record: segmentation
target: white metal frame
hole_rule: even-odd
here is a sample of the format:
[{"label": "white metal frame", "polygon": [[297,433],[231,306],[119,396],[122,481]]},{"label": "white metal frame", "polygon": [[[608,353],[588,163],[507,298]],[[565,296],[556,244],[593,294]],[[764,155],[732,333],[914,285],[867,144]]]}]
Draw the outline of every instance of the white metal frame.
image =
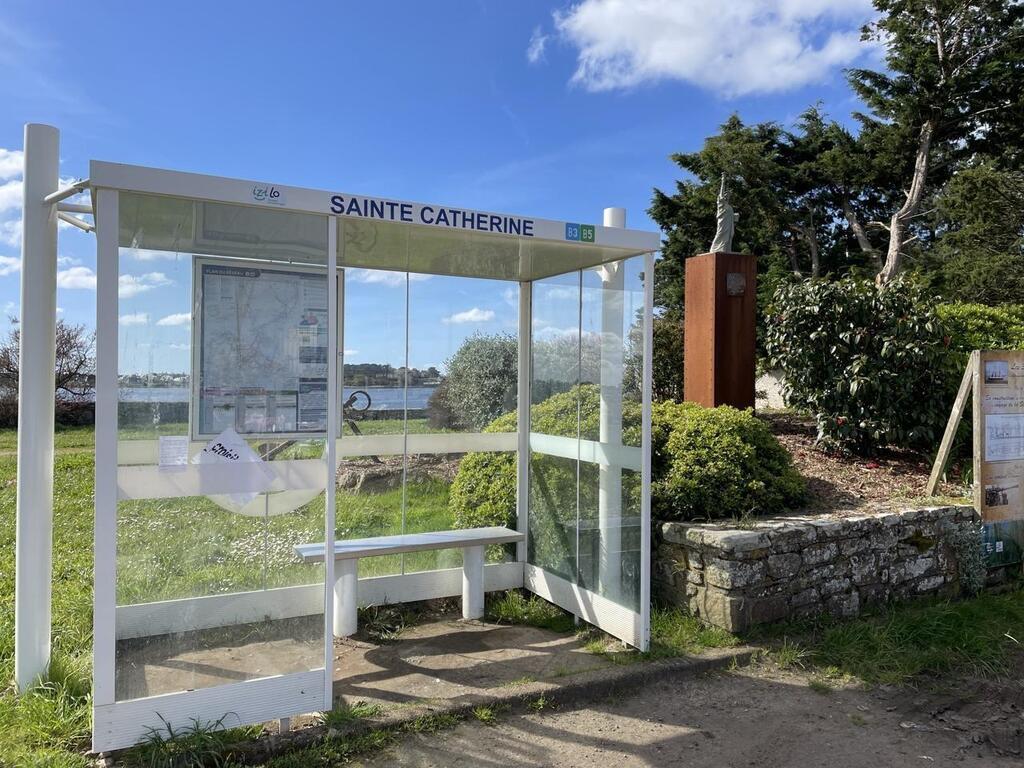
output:
[{"label": "white metal frame", "polygon": [[[118,400],[118,350],[119,196],[117,190],[99,189],[94,192],[97,228],[97,323],[96,327],[95,476],[93,664],[93,710],[115,705],[116,619],[116,552],[118,481],[117,442]],[[98,743],[94,731],[94,746]]]},{"label": "white metal frame", "polygon": [[[358,219],[364,218],[331,210],[333,198],[371,200],[385,203],[397,212],[407,209],[409,222],[399,215],[384,221],[500,237],[508,236],[457,226],[444,227],[421,222],[424,211],[451,207],[289,186],[249,180],[235,179],[93,160],[90,165],[90,182],[93,188],[101,187],[136,192],[268,208],[272,210],[288,210]],[[594,225],[594,242],[566,241],[566,225],[573,226],[571,222],[525,217],[513,217],[531,221],[532,235],[521,239],[596,246],[627,251],[618,257],[612,255],[608,260],[660,250],[661,245],[659,233],[598,225]],[[262,202],[255,197],[254,190],[270,188],[279,192],[278,203]],[[501,218],[506,215],[468,209],[458,209],[466,214],[488,219],[493,216]]]},{"label": "white metal frame", "polygon": [[19,690],[27,689],[46,672],[50,661],[54,407],[57,244],[57,213],[55,207],[59,178],[59,134],[54,127],[29,123],[24,130],[23,223],[20,299],[21,314],[20,363],[18,410],[19,426],[32,425],[32,429],[18,429],[18,455],[16,532],[15,645],[15,676]]},{"label": "white metal frame", "polygon": [[[327,256],[329,332],[328,391],[341,392],[343,270],[338,268],[338,219],[370,216],[337,204],[352,195],[93,161],[90,167],[91,180],[56,190],[56,131],[46,126],[26,126],[26,148],[34,141],[36,151],[26,153],[25,222],[23,285],[23,339],[44,332],[54,317],[38,318],[27,309],[49,307],[43,294],[55,294],[56,220],[74,213],[94,214],[95,226],[75,217],[70,223],[97,233],[97,315],[94,664],[94,749],[107,750],[135,743],[158,723],[157,714],[171,721],[218,719],[230,711],[242,723],[281,718],[332,706],[333,560],[326,563],[324,583],[272,590],[116,607],[116,531],[118,498],[203,493],[216,486],[213,474],[188,466],[175,488],[146,489],[146,465],[156,463],[156,441],[133,445],[117,442],[118,354],[119,194],[123,191],[319,214],[328,228]],[[269,608],[280,615],[303,615],[323,609],[325,645],[322,669],[121,702],[115,700],[116,640],[182,628],[184,615],[194,628],[222,623],[227,598],[238,615],[257,616]],[[614,261],[647,252],[645,281],[644,450],[577,442],[574,453],[601,464],[641,468],[643,476],[642,610],[638,614],[526,564],[526,544],[518,545],[516,562],[484,566],[486,589],[507,589],[524,585],[643,648],[649,631],[649,528],[652,254],[661,244],[657,233],[626,230],[613,218],[609,226],[594,225],[592,240],[570,244],[599,248],[600,260]],[[341,455],[517,450],[517,507],[520,531],[528,530],[529,452],[538,448],[558,454],[564,448],[529,432],[531,360],[532,281],[540,278],[535,254],[521,250],[529,276],[520,276],[518,432],[507,434],[401,435],[341,439],[339,397],[330,398],[324,459],[274,463],[281,482],[307,483],[319,473],[331,476]],[[31,425],[36,442],[19,438],[18,605],[36,601],[32,613],[17,609],[16,674],[20,689],[39,676],[49,659],[49,573],[48,542],[52,526],[52,484],[43,483],[46,464],[52,473],[52,435],[39,412],[31,411],[22,423]],[[359,584],[360,602],[396,602],[460,594],[463,569],[449,569],[364,579]],[[521,246],[528,240],[560,243],[581,238],[581,228],[571,223],[447,208],[471,223],[446,227],[484,236],[509,237],[486,231],[497,222],[515,220]],[[390,221],[421,227],[445,227],[428,218],[441,206],[363,197],[381,210],[399,211]],[[51,345],[23,354],[23,384],[30,379],[37,384],[53,372]],[[324,540],[333,547],[335,484],[327,480]],[[88,187],[92,190],[93,206],[60,202]],[[44,261],[36,275],[43,285],[33,289],[28,278],[34,261]],[[41,439],[50,450],[27,450]],[[34,503],[32,526],[23,509]],[[20,479],[38,476],[42,480],[23,486]]]}]

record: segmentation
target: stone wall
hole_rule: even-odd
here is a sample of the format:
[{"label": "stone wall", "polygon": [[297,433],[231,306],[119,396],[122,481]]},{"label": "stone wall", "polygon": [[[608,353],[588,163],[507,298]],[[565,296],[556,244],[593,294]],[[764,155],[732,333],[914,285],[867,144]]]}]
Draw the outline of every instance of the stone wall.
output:
[{"label": "stone wall", "polygon": [[960,568],[954,531],[978,525],[972,506],[946,506],[847,518],[786,517],[760,520],[747,528],[723,524],[667,522],[657,526],[653,589],[665,600],[682,606],[710,623],[738,633],[753,625],[823,613],[848,617],[878,603],[929,595],[955,596],[960,590]]}]

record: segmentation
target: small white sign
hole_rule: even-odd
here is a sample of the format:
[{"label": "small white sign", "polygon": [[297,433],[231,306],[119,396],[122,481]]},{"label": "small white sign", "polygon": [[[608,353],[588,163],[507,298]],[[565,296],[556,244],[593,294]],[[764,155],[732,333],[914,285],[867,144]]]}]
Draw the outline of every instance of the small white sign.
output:
[{"label": "small white sign", "polygon": [[260,457],[233,428],[229,427],[208,443],[201,452],[197,453],[192,459],[192,464],[226,464],[245,468],[250,470],[239,475],[239,483],[237,489],[229,494],[218,494],[216,500],[224,506],[237,512],[241,510],[261,493],[268,491],[273,483],[274,474]]},{"label": "small white sign", "polygon": [[985,415],[985,462],[1011,461],[1024,459],[1024,414],[1011,413]]},{"label": "small white sign", "polygon": [[188,466],[188,456],[189,440],[188,436],[159,436],[159,467],[161,471],[182,471]]}]

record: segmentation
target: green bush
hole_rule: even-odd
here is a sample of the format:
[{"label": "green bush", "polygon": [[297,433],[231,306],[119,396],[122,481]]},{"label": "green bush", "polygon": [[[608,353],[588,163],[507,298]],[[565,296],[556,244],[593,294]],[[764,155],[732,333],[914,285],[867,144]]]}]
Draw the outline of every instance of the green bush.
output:
[{"label": "green bush", "polygon": [[[789,457],[765,424],[748,411],[726,407],[709,409],[693,404],[656,403],[652,415],[652,514],[660,519],[704,519],[774,513],[799,504],[804,499],[804,484]],[[563,549],[558,537],[575,522],[577,503],[584,514],[597,509],[597,474],[595,465],[581,466],[581,482],[577,491],[575,462],[568,459],[534,455],[531,465],[532,503],[531,548],[544,563],[555,563]],[[457,528],[515,524],[516,472],[514,455],[501,453],[468,453],[463,459],[451,489],[450,504]],[[583,439],[597,439],[600,395],[598,386],[586,383],[531,407],[532,429],[545,434],[575,436],[578,422]],[[623,403],[624,442],[639,445],[642,412],[637,402]],[[638,508],[640,490],[639,473],[627,473],[623,480],[625,506]],[[490,432],[510,432],[516,430],[516,414],[505,414],[486,428]]]},{"label": "green bush", "polygon": [[514,336],[506,334],[487,335],[476,333],[465,340],[453,356],[446,361],[447,374],[442,384],[435,391],[428,408],[432,425],[438,427],[452,427],[479,430],[500,415],[515,408],[518,370],[518,342]]},{"label": "green bush", "polygon": [[[493,526],[514,526],[516,517],[516,458],[514,453],[500,452],[473,452],[465,455],[462,459],[450,490],[449,507],[453,514],[455,528],[467,528]],[[513,412],[502,415],[485,428],[484,432],[515,432],[517,425],[517,414]]]},{"label": "green bush", "polygon": [[950,340],[950,349],[956,356],[956,364],[962,368],[971,350],[1002,349],[1024,349],[1024,305],[1007,305],[995,307],[978,304],[951,303],[939,305],[936,309]]},{"label": "green bush", "polygon": [[950,407],[948,385],[952,360],[942,322],[920,286],[902,278],[880,288],[867,281],[847,278],[833,282],[807,281],[781,286],[775,293],[766,326],[766,350],[773,365],[783,370],[787,402],[816,416],[819,440],[866,455],[888,445],[933,451],[946,423]]},{"label": "green bush", "polygon": [[790,455],[779,443],[765,423],[748,410],[740,410],[726,406],[710,409],[691,403],[662,402],[654,405],[652,416],[652,514],[659,519],[689,519],[771,514],[799,505],[805,498],[805,483],[793,465]]},{"label": "green bush", "polygon": [[[515,454],[500,452],[468,453],[463,459],[451,488],[450,505],[457,528],[515,524],[516,475]],[[531,407],[531,431],[552,435],[575,437],[578,432],[585,439],[597,440],[599,436],[600,392],[598,385],[584,384],[554,395]],[[534,474],[541,497],[536,500],[553,515],[571,507],[575,515],[576,503],[575,469],[570,473],[562,465],[569,460],[535,461]],[[623,439],[628,444],[639,445],[641,416],[639,403],[627,401],[623,405]],[[502,415],[485,428],[483,432],[515,432],[518,425],[515,412]],[[585,509],[590,494],[596,498],[596,489],[580,488]]]},{"label": "green bush", "polygon": [[[979,304],[949,303],[939,305],[936,310],[948,336],[950,362],[946,387],[946,397],[947,409],[951,407],[970,354],[974,350],[1024,349],[1024,305],[1006,305],[995,307]],[[964,414],[953,445],[954,456],[968,456],[973,449],[971,440],[973,415],[969,407]]]}]

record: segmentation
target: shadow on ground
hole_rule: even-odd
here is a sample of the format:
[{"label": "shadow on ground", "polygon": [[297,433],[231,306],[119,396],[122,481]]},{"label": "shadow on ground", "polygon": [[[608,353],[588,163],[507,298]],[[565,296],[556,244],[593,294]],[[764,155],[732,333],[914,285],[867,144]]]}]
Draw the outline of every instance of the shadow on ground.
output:
[{"label": "shadow on ground", "polygon": [[617,767],[685,765],[689,768],[756,766],[763,768],[779,767],[877,768],[881,766],[1021,766],[1020,750],[1024,745],[1020,710],[1006,712],[990,708],[983,719],[971,719],[956,727],[934,710],[935,698],[898,690],[852,688],[820,692],[809,687],[806,675],[751,671],[712,674],[699,679],[663,680],[629,696],[606,699],[586,706],[504,716],[494,728],[469,722],[446,734],[412,735],[388,751],[357,764],[371,766],[509,768],[513,766],[612,766]]}]

